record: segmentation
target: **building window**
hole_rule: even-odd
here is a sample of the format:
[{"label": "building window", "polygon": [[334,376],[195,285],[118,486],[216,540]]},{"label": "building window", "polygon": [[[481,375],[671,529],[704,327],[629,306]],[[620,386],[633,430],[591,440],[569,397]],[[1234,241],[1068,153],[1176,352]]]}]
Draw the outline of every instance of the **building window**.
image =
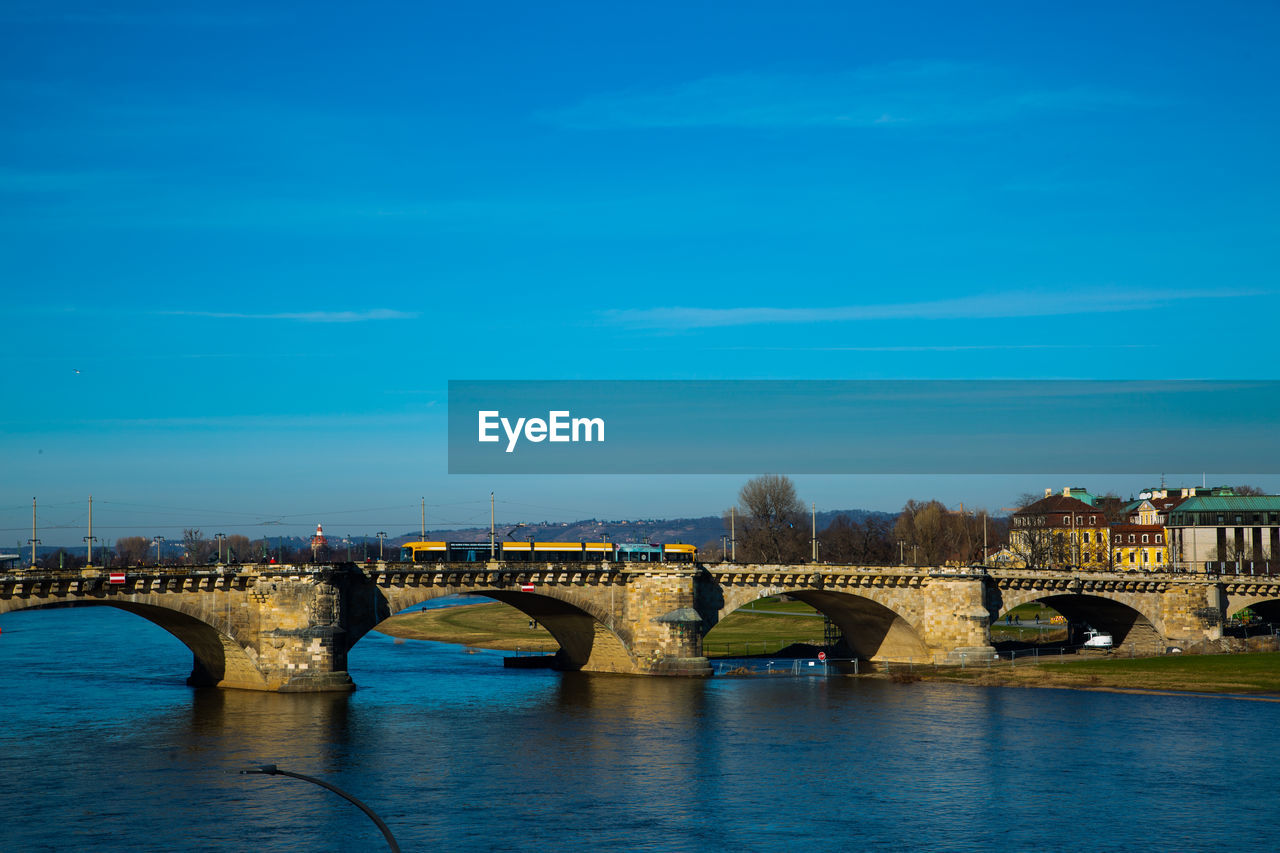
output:
[{"label": "building window", "polygon": [[1136,550],[1129,552],[1129,562],[1132,564],[1136,562]]},{"label": "building window", "polygon": [[1070,517],[1064,515],[1063,518],[1063,524],[1065,525],[1069,525],[1070,523]]},{"label": "building window", "polygon": [[1076,516],[1076,524],[1079,525],[1083,525],[1083,516]]},{"label": "building window", "polygon": [[1134,543],[1135,541],[1135,534],[1130,533],[1128,539],[1129,543]]},{"label": "building window", "polygon": [[1148,534],[1142,534],[1142,538],[1141,540],[1143,544],[1149,543],[1148,542]]},{"label": "building window", "polygon": [[1083,541],[1086,545],[1090,543],[1090,535],[1088,531],[1083,534]]},{"label": "building window", "polygon": [[1157,551],[1155,563],[1159,564],[1163,564],[1163,555],[1162,551]]},{"label": "building window", "polygon": [[1149,552],[1145,549],[1143,549],[1142,554],[1142,562],[1145,564],[1149,562]]},{"label": "building window", "polygon": [[1155,541],[1158,545],[1162,543],[1162,534],[1157,533],[1156,535],[1155,533]]}]

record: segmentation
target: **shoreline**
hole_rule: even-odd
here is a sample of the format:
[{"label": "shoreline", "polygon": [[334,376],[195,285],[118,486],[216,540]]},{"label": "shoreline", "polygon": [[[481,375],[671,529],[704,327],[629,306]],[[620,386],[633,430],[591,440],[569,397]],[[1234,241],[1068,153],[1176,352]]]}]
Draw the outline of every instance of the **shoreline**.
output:
[{"label": "shoreline", "polygon": [[[1142,658],[1094,657],[1010,666],[1003,664],[965,669],[924,667],[902,669],[891,665],[860,676],[906,682],[927,681],[990,687],[1026,687],[1145,694],[1221,697],[1280,702],[1280,652],[1259,651],[1202,655],[1188,654]],[[498,610],[488,603],[471,603],[392,616],[376,630],[396,639],[440,642],[507,652],[552,653],[560,647],[551,634],[517,610]]]}]

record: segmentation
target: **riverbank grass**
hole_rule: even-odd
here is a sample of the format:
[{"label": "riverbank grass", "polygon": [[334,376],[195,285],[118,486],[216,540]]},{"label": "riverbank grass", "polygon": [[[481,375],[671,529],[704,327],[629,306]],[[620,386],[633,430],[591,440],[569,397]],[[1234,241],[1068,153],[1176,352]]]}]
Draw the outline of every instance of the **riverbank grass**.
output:
[{"label": "riverbank grass", "polygon": [[547,630],[536,623],[531,627],[529,617],[514,608],[499,602],[490,602],[403,613],[388,618],[377,627],[377,631],[397,638],[455,643],[469,646],[514,651],[555,652],[560,646]]},{"label": "riverbank grass", "polygon": [[[494,649],[553,652],[560,646],[542,626],[530,627],[530,618],[514,608],[500,602],[487,602],[398,614],[378,625],[378,631],[398,638],[447,642]],[[793,644],[821,644],[824,631],[821,615],[802,602],[781,600],[775,597],[762,599],[730,615],[712,630],[704,641],[704,650],[708,657],[733,657],[774,653]]]},{"label": "riverbank grass", "polygon": [[1208,693],[1280,693],[1280,652],[1266,652],[1223,655],[1177,655],[1149,658],[1127,658],[1112,656],[1083,660],[1044,658],[1039,664],[1020,660],[1012,666],[1004,661],[985,666],[923,672],[922,677],[928,680],[954,681],[1007,686],[1027,686],[1174,691]]}]

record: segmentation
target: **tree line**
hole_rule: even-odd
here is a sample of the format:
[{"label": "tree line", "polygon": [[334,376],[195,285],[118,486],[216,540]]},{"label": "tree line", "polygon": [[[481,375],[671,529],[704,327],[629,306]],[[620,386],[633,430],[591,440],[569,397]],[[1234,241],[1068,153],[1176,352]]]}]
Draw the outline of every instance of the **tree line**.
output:
[{"label": "tree line", "polygon": [[[990,549],[1008,541],[1007,520],[990,517],[985,510],[955,512],[936,500],[923,501],[909,500],[894,520],[873,514],[857,521],[841,513],[816,535],[819,562],[864,565],[941,565],[949,563],[965,564],[983,561],[984,542]],[[739,562],[775,564],[803,563],[812,560],[814,539],[810,513],[798,497],[791,478],[772,474],[752,478],[741,488],[736,504],[724,513],[725,529],[734,542],[708,542],[700,549],[706,559],[726,559],[731,555]]]}]

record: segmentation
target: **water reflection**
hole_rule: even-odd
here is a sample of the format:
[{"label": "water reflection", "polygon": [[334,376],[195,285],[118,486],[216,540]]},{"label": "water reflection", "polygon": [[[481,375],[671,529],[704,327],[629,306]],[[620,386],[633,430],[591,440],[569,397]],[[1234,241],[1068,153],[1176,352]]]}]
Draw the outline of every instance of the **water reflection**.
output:
[{"label": "water reflection", "polygon": [[352,653],[351,668],[360,689],[352,694],[289,695],[190,689],[183,684],[190,655],[176,640],[138,618],[99,610],[6,615],[0,637],[0,700],[8,724],[0,729],[0,816],[5,850],[384,850],[380,834],[362,813],[329,793],[298,781],[235,775],[240,768],[268,763],[329,779],[374,806],[407,850],[676,850],[985,850],[1017,842],[1055,850],[1210,850],[1241,827],[1267,825],[1280,784],[1260,756],[1275,748],[1280,705],[1209,699],[891,683],[840,678],[654,679],[504,670],[500,654],[367,636]]}]

